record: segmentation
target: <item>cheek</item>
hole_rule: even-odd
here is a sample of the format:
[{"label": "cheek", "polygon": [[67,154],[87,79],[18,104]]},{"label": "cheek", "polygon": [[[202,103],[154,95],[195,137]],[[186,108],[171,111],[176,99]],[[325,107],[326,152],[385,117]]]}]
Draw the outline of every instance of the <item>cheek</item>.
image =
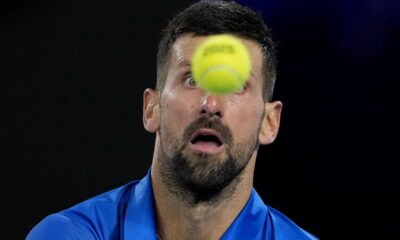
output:
[{"label": "cheek", "polygon": [[187,100],[191,98],[179,97],[175,95],[166,93],[168,94],[163,94],[161,101],[161,121],[165,131],[169,132],[173,132],[176,134],[182,134],[185,128],[190,122],[191,119],[194,119],[191,116],[194,111],[194,104]]},{"label": "cheek", "polygon": [[232,113],[227,121],[231,123],[231,130],[233,134],[234,138],[241,139],[249,138],[258,134],[257,130],[259,129],[261,119],[261,115],[263,111],[262,107],[260,107],[253,105],[246,104],[245,106],[237,106],[232,109],[236,112]]}]

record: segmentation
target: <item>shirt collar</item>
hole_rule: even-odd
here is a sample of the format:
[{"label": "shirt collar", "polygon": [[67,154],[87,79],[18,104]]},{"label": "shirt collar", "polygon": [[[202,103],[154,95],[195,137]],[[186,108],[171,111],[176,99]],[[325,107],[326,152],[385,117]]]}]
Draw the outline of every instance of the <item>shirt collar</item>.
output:
[{"label": "shirt collar", "polygon": [[[129,201],[127,206],[124,227],[124,239],[142,239],[155,240],[157,239],[156,228],[156,219],[151,179],[151,170],[149,170],[147,174],[132,190],[129,197]],[[249,199],[245,206],[231,225],[224,234],[221,239],[235,239],[239,236],[245,236],[249,239],[255,239],[257,235],[263,227],[267,218],[267,208],[255,190],[253,189]]]},{"label": "shirt collar", "polygon": [[151,180],[151,172],[150,168],[147,174],[131,191],[127,207],[126,212],[124,227],[124,239],[142,239],[155,240],[157,239],[155,214],[153,194]]},{"label": "shirt collar", "polygon": [[257,193],[253,187],[253,189],[249,199],[244,207],[237,217],[224,234],[221,239],[223,240],[232,239],[237,239],[240,235],[240,239],[259,239],[257,238],[264,228],[267,217],[268,210],[267,207]]}]

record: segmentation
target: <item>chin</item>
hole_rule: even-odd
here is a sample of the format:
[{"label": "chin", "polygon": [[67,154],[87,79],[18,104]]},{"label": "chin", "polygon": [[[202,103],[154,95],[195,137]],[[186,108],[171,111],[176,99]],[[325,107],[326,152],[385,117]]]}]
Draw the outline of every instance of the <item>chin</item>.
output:
[{"label": "chin", "polygon": [[189,151],[184,151],[182,155],[184,159],[186,159],[188,165],[192,167],[196,166],[201,167],[201,166],[206,167],[211,167],[216,166],[225,162],[228,160],[228,154],[224,151],[223,151],[216,153],[210,153],[198,151],[193,151],[187,150]]}]

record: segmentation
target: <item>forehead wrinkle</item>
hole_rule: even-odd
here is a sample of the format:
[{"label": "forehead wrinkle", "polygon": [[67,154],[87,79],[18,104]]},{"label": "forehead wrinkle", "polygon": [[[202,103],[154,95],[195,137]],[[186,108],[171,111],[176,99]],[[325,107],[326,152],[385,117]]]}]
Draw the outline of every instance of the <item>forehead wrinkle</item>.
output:
[{"label": "forehead wrinkle", "polygon": [[190,59],[188,59],[186,54],[184,53],[186,52],[178,47],[176,47],[174,51],[174,55],[171,60],[174,61],[174,65],[178,68],[185,67],[191,67],[191,64]]},{"label": "forehead wrinkle", "polygon": [[183,55],[182,57],[178,57],[177,60],[177,64],[180,68],[180,66],[185,67],[191,67],[191,62],[187,60]]},{"label": "forehead wrinkle", "polygon": [[191,57],[190,57],[194,52],[196,48],[196,45],[191,43],[190,39],[194,40],[193,39],[193,36],[190,34],[184,34],[184,35],[178,38],[173,46],[173,53],[175,56],[175,60],[178,65],[182,65],[184,66],[191,65]]},{"label": "forehead wrinkle", "polygon": [[175,53],[175,61],[178,67],[179,66],[185,66],[183,67],[189,66],[190,68],[191,64],[191,59],[189,57],[189,50],[185,50],[179,47],[177,47]]}]

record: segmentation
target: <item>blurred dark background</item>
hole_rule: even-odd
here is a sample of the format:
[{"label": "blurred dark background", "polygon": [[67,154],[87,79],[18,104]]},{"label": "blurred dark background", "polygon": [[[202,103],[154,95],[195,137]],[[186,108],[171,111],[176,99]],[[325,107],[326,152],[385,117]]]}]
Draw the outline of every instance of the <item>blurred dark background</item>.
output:
[{"label": "blurred dark background", "polygon": [[[125,0],[75,1],[19,1],[0,4],[0,67],[2,114],[2,134],[4,150],[1,159],[0,177],[1,195],[1,239],[23,239],[32,227],[48,214],[67,208],[91,197],[143,176],[151,163],[154,137],[142,128],[142,93],[145,88],[154,86],[156,78],[156,50],[161,30],[172,16],[194,1],[129,1]],[[400,2],[396,0],[339,0],[333,1],[303,0],[266,0],[262,1],[241,1],[264,15],[278,43],[279,64],[275,98],[284,102],[284,108],[280,133],[276,142],[260,149],[254,185],[266,203],[280,210],[301,226],[322,239],[397,239],[399,223],[399,135],[398,96],[400,37]]]}]

